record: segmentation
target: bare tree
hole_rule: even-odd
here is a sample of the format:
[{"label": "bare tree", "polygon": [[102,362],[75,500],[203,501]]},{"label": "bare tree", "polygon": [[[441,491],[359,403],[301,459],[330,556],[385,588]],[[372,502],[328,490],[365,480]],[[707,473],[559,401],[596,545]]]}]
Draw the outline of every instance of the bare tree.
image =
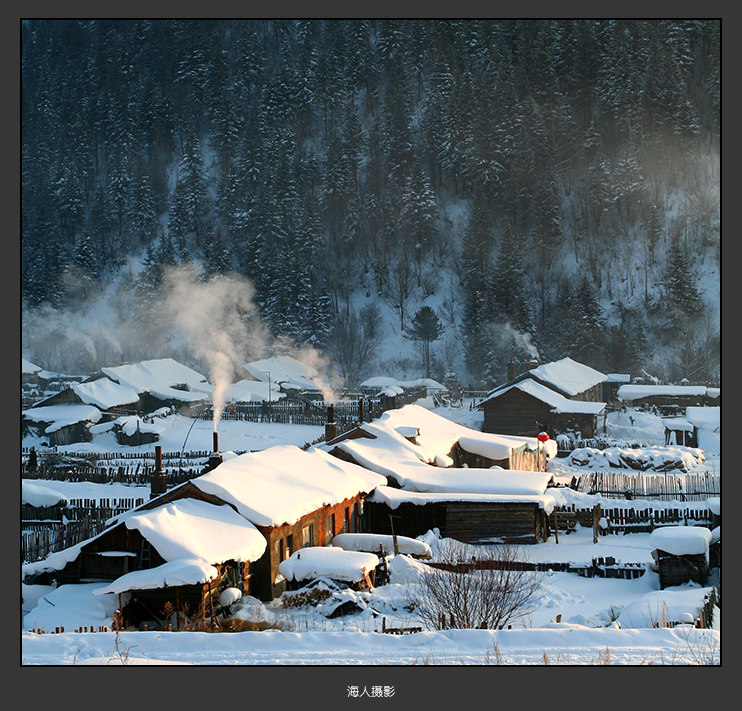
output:
[{"label": "bare tree", "polygon": [[382,334],[382,319],[378,306],[372,303],[364,306],[357,313],[351,309],[348,317],[342,317],[337,320],[331,336],[329,346],[335,365],[345,380],[346,386],[350,387],[357,386],[373,365],[376,358],[379,344]]},{"label": "bare tree", "polygon": [[508,545],[500,545],[482,549],[474,566],[470,556],[471,547],[457,541],[450,540],[446,544],[438,558],[438,562],[446,564],[446,568],[427,567],[411,590],[409,602],[420,620],[430,629],[502,629],[509,621],[526,616],[535,610],[539,601],[538,592],[541,585],[541,575],[532,571],[518,569],[518,548]]}]

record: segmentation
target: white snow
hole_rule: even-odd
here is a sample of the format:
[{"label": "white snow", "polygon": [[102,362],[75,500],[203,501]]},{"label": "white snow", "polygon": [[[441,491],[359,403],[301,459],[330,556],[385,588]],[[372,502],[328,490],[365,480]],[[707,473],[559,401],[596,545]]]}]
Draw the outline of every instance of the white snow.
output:
[{"label": "white snow", "polygon": [[422,378],[411,380],[400,380],[394,377],[380,376],[375,376],[363,381],[360,385],[361,388],[369,389],[376,388],[383,390],[387,388],[394,388],[397,395],[400,394],[406,389],[425,388],[433,391],[448,392],[445,386],[431,378]]},{"label": "white snow", "polygon": [[[387,554],[394,552],[394,537],[389,535],[370,533],[343,533],[335,536],[332,540],[332,545],[349,551],[363,551],[373,553],[378,552],[382,546]],[[403,555],[430,557],[432,553],[430,546],[422,540],[396,535],[398,551]]]},{"label": "white snow", "polygon": [[707,553],[711,539],[711,531],[707,528],[700,526],[669,526],[655,529],[650,536],[650,542],[656,549],[664,551],[672,555],[695,555]]},{"label": "white snow", "polygon": [[22,480],[21,485],[21,503],[37,507],[44,507],[53,506],[59,503],[66,503],[68,500],[66,496],[43,484]]},{"label": "white snow", "polygon": [[192,559],[182,558],[174,560],[153,568],[135,571],[123,575],[109,584],[93,589],[91,594],[98,596],[123,593],[135,590],[142,590],[205,583],[217,577],[218,573],[217,569],[202,559]]},{"label": "white snow", "polygon": [[210,472],[191,481],[201,490],[234,505],[241,514],[256,525],[272,527],[294,522],[325,505],[334,505],[361,492],[368,492],[386,482],[385,478],[359,466],[343,461],[316,448],[305,451],[294,445],[270,447],[260,452],[248,453],[227,460]]},{"label": "white snow", "polygon": [[135,403],[139,401],[139,393],[133,388],[127,385],[117,383],[106,377],[102,377],[92,381],[80,383],[72,383],[71,388],[84,404],[94,405],[103,411],[113,407]]},{"label": "white snow", "polygon": [[38,374],[42,369],[42,368],[27,360],[23,358],[21,360],[21,374]]},{"label": "white snow", "polygon": [[208,398],[213,390],[213,385],[209,384],[205,376],[171,358],[144,360],[138,363],[101,368],[102,372],[117,383],[128,386],[139,394],[147,392],[160,399],[173,399],[186,402],[192,402]]},{"label": "white snow", "polygon": [[366,498],[370,502],[385,504],[394,511],[403,503],[412,503],[418,505],[441,502],[511,503],[534,503],[548,515],[553,511],[555,504],[554,498],[548,495],[473,493],[456,490],[445,492],[422,493],[385,486],[380,486]]},{"label": "white snow", "polygon": [[275,401],[286,397],[285,393],[280,392],[278,385],[271,383],[269,388],[269,384],[265,382],[243,379],[229,385],[226,398],[230,402],[252,402]]},{"label": "white snow", "polygon": [[167,562],[183,559],[199,558],[209,563],[222,563],[228,560],[243,561],[255,561],[264,553],[266,540],[253,524],[227,505],[218,506],[195,499],[188,498],[174,501],[152,509],[124,514],[117,518],[130,530],[138,530]]},{"label": "white snow", "polygon": [[96,423],[103,417],[99,409],[91,405],[73,403],[33,407],[22,412],[22,417],[32,422],[41,423],[51,423],[45,428],[44,433],[49,434],[70,425],[86,422]]},{"label": "white snow", "polygon": [[[371,437],[346,438],[333,446],[353,457],[359,464],[396,481],[401,486],[412,491],[458,491],[484,493],[503,493],[502,487],[515,486],[523,494],[523,487],[531,490],[527,493],[543,493],[551,475],[540,472],[454,467],[449,455],[457,441],[468,451],[509,456],[512,451],[525,445],[535,451],[539,444],[535,438],[507,436],[478,432],[447,419],[416,404],[410,404],[396,410],[389,410],[373,422],[363,424],[360,429]],[[547,455],[555,456],[557,443],[551,440],[546,443]],[[419,432],[412,443],[405,436],[414,431]]]},{"label": "white snow", "polygon": [[568,356],[563,359],[543,364],[526,372],[529,376],[557,388],[570,398],[606,380],[606,375],[588,366],[573,360]]},{"label": "white snow", "polygon": [[373,553],[358,551],[348,551],[338,547],[306,547],[294,552],[291,556],[279,564],[279,571],[288,581],[299,580],[310,580],[320,577],[327,577],[331,579],[352,582],[358,582],[364,579],[364,573],[369,573],[375,569],[379,562],[378,556]]},{"label": "white snow", "polygon": [[706,386],[661,385],[628,384],[619,386],[617,393],[617,397],[623,401],[632,401],[652,396],[705,396],[707,390]]}]

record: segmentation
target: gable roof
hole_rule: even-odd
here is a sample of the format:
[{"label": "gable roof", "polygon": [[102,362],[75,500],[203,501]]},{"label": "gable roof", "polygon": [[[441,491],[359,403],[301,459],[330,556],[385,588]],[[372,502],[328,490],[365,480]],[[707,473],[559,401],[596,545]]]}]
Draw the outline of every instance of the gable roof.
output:
[{"label": "gable roof", "polygon": [[575,400],[570,399],[542,384],[532,380],[524,379],[494,391],[478,405],[479,409],[486,403],[496,399],[514,389],[520,390],[528,395],[537,399],[549,406],[552,412],[559,414],[599,414],[605,407],[605,403]]},{"label": "gable roof", "polygon": [[286,389],[307,390],[320,390],[317,383],[320,377],[318,371],[313,367],[286,355],[280,355],[244,364],[245,369],[259,381],[268,382],[269,378],[272,384],[279,384]]},{"label": "gable roof", "polygon": [[540,365],[523,373],[511,381],[495,388],[488,393],[487,398],[506,390],[514,384],[529,380],[533,380],[559,393],[565,397],[571,398],[607,380],[608,376],[588,366],[575,361],[568,357],[559,360]]},{"label": "gable roof", "polygon": [[95,406],[103,410],[118,406],[136,403],[139,399],[139,393],[133,388],[128,385],[118,383],[106,377],[102,377],[95,380],[79,383],[75,382],[70,386],[73,391],[83,403]]}]

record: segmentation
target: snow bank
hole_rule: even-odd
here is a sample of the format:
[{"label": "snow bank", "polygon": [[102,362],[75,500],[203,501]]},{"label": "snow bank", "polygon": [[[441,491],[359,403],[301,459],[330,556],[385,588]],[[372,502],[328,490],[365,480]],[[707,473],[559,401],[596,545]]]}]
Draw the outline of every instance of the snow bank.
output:
[{"label": "snow bank", "polygon": [[[387,554],[394,552],[394,543],[393,536],[373,533],[343,533],[335,536],[332,540],[332,545],[350,551],[378,552],[381,545]],[[428,544],[420,540],[402,536],[397,536],[397,542],[399,553],[404,555],[431,556],[432,552]]]},{"label": "snow bank", "polygon": [[686,589],[667,589],[657,592],[648,593],[643,598],[629,603],[621,610],[618,621],[622,628],[629,629],[660,627],[681,623],[692,623],[697,619],[704,604],[704,597],[710,592],[711,588],[694,587]]},{"label": "snow bank", "polygon": [[568,461],[571,466],[600,470],[612,468],[619,468],[646,471],[652,470],[661,472],[675,470],[687,472],[701,465],[705,460],[703,452],[700,448],[694,448],[679,446],[667,446],[663,447],[626,448],[618,447],[609,447],[601,450],[589,447],[576,448],[569,453]]},{"label": "snow bank", "polygon": [[21,495],[21,503],[36,507],[44,507],[53,506],[60,503],[67,503],[67,497],[45,486],[22,480]]},{"label": "snow bank", "polygon": [[349,551],[334,547],[307,547],[294,552],[290,557],[279,564],[279,572],[289,581],[309,580],[324,576],[332,579],[350,582],[358,582],[364,579],[364,573],[369,573],[375,569],[378,564],[379,560],[376,554],[357,551]]},{"label": "snow bank", "polygon": [[708,528],[697,526],[669,526],[655,529],[650,536],[650,542],[656,549],[664,551],[672,555],[695,555],[707,553],[712,536]]}]

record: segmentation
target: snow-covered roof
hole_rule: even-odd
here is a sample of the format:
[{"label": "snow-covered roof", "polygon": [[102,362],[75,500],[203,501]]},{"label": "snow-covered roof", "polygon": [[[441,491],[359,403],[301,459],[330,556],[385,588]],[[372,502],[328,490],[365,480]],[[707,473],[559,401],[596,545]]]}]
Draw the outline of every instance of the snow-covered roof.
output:
[{"label": "snow-covered roof", "polygon": [[410,503],[418,505],[426,505],[431,503],[454,502],[495,503],[531,503],[536,504],[548,514],[552,512],[556,504],[555,500],[551,495],[545,494],[536,495],[520,494],[466,493],[459,492],[441,493],[432,493],[408,491],[387,486],[377,488],[368,498],[368,502],[385,504],[390,508],[394,510],[404,503]]},{"label": "snow-covered roof", "polygon": [[534,378],[560,391],[568,397],[572,397],[606,380],[606,375],[588,366],[566,357],[560,360],[540,365],[526,372],[527,377]]},{"label": "snow-covered roof", "polygon": [[272,384],[279,383],[283,388],[303,390],[318,390],[319,372],[312,366],[301,362],[290,356],[280,355],[244,364],[245,369],[259,381],[266,382],[270,379]]},{"label": "snow-covered roof", "polygon": [[134,571],[123,575],[110,583],[92,591],[93,595],[117,594],[135,590],[153,589],[205,583],[217,577],[218,569],[201,559],[194,559],[179,559],[168,562],[158,567]]},{"label": "snow-covered roof", "polygon": [[683,431],[692,432],[694,428],[693,424],[683,417],[674,417],[670,418],[662,418],[662,422],[665,428],[674,431]]},{"label": "snow-covered roof", "polygon": [[[144,361],[113,367],[104,367],[100,370],[110,378],[118,383],[128,386],[139,394],[147,392],[160,399],[171,399],[187,402],[192,402],[204,399],[211,394],[214,388],[203,375],[171,358],[165,358]],[[178,388],[185,385],[185,391]]]},{"label": "snow-covered roof", "polygon": [[668,385],[653,385],[629,384],[620,386],[617,391],[618,398],[624,401],[631,401],[653,396],[705,396],[707,388],[704,386]]},{"label": "snow-covered roof", "polygon": [[383,389],[391,386],[409,389],[423,387],[433,390],[447,391],[446,387],[433,379],[428,378],[424,378],[412,380],[400,380],[392,377],[382,376],[376,376],[368,379],[361,383],[359,387],[368,389],[375,388]]},{"label": "snow-covered roof", "polygon": [[720,426],[720,406],[714,406],[707,407],[701,406],[690,406],[686,408],[686,419],[694,426],[699,429],[708,429],[713,431]]},{"label": "snow-covered roof", "polygon": [[83,403],[93,405],[103,410],[118,406],[136,403],[139,399],[139,393],[129,385],[118,383],[106,377],[102,377],[95,380],[81,383],[73,382],[71,388]]},{"label": "snow-covered roof", "polygon": [[709,387],[706,389],[706,393],[707,397],[712,398],[716,398],[720,397],[720,388],[713,388]]},{"label": "snow-covered roof", "polygon": [[88,421],[96,424],[103,416],[99,409],[91,405],[73,403],[34,407],[22,412],[23,418],[31,422],[50,423],[44,432],[48,434],[54,432],[67,426]]},{"label": "snow-covered roof", "polygon": [[27,360],[22,358],[21,361],[21,370],[22,374],[37,374],[43,369],[39,366],[38,366]]},{"label": "snow-covered roof", "polygon": [[364,573],[369,573],[375,569],[378,564],[379,560],[375,553],[355,551],[348,551],[338,547],[306,547],[294,552],[291,556],[279,564],[279,572],[288,580],[304,580],[324,577],[351,582],[357,582],[364,579]]},{"label": "snow-covered roof", "polygon": [[200,489],[234,505],[241,514],[257,526],[273,527],[293,523],[308,514],[326,505],[335,505],[362,492],[366,493],[387,482],[384,477],[354,464],[346,462],[315,448],[305,451],[294,445],[280,445],[257,452],[243,454],[227,460],[208,473],[190,481]]},{"label": "snow-covered roof", "polygon": [[480,408],[486,403],[501,396],[512,389],[517,389],[547,404],[553,412],[561,414],[599,414],[605,408],[605,403],[588,401],[573,400],[566,397],[546,386],[533,380],[525,379],[506,386],[492,392],[479,406]]},{"label": "snow-covered roof", "polygon": [[53,506],[61,503],[65,503],[68,501],[67,497],[54,490],[39,484],[30,482],[26,480],[22,480],[21,497],[21,503],[36,507],[44,507]]},{"label": "snow-covered roof", "polygon": [[669,526],[654,529],[650,535],[650,542],[656,549],[664,551],[672,555],[696,555],[706,553],[711,541],[711,531],[707,528],[699,526]]},{"label": "snow-covered roof", "polygon": [[[332,545],[349,551],[363,551],[377,554],[382,546],[386,554],[394,553],[394,536],[374,533],[342,533],[335,536],[332,540]],[[418,539],[396,535],[397,547],[401,555],[432,556],[432,551],[428,543]]]},{"label": "snow-covered roof", "polygon": [[238,513],[229,505],[217,505],[186,497],[151,509],[143,509],[119,516],[118,521],[131,530],[138,530],[151,544],[166,561],[197,558],[209,563],[220,563],[230,560],[247,562],[257,560],[265,550],[266,540],[253,524]]},{"label": "snow-covered roof", "polygon": [[606,382],[619,383],[630,383],[630,374],[622,373],[607,373],[606,376]]},{"label": "snow-covered roof", "polygon": [[272,381],[270,391],[267,382],[247,380],[243,379],[229,385],[226,398],[230,402],[261,402],[270,400],[275,401],[280,399],[286,397],[285,393],[280,392],[279,386]]},{"label": "snow-covered roof", "polygon": [[[504,459],[525,445],[535,451],[539,445],[535,438],[507,436],[479,432],[454,422],[413,403],[401,408],[387,411],[374,422],[364,424],[359,428],[369,436],[343,439],[333,444],[320,445],[326,448],[336,448],[349,455],[362,466],[394,480],[402,487],[417,491],[465,491],[499,493],[505,481],[519,481],[520,485],[542,494],[551,475],[541,472],[516,472],[512,470],[453,467],[449,454],[457,442],[467,451],[485,456],[497,455],[496,459]],[[547,456],[556,456],[556,443],[551,439],[547,444]],[[414,430],[419,432],[412,443],[406,435]]]}]

